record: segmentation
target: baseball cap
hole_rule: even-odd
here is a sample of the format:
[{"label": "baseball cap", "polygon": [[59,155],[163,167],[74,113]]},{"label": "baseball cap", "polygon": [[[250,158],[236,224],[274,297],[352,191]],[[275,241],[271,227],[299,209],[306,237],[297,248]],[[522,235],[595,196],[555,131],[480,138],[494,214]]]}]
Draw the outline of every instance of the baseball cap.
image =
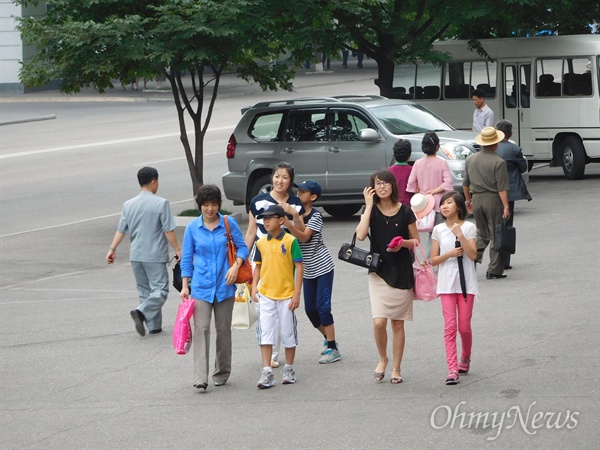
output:
[{"label": "baseball cap", "polygon": [[285,217],[285,212],[281,206],[277,205],[273,204],[275,205],[271,205],[265,210],[262,213],[258,214],[256,218],[259,219],[269,216],[272,216]]},{"label": "baseball cap", "polygon": [[313,194],[317,195],[318,199],[321,195],[321,187],[319,183],[313,180],[307,180],[302,183],[298,184],[294,184],[295,187],[302,190],[307,191]]}]

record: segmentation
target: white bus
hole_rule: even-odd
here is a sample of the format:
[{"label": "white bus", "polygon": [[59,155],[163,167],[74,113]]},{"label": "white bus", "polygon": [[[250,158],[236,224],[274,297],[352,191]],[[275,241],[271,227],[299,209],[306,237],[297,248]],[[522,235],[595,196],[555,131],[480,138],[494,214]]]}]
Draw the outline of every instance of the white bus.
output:
[{"label": "white bus", "polygon": [[513,123],[513,140],[519,143],[531,166],[536,162],[549,162],[551,166],[562,166],[566,177],[570,179],[583,178],[586,163],[600,162],[600,35],[573,35],[479,40],[490,59],[468,50],[467,41],[447,41],[434,43],[434,48],[450,55],[451,59],[439,67],[429,63],[396,65],[394,84],[394,97],[414,99],[459,129],[472,130],[473,103],[471,93],[476,88],[485,91],[486,102],[495,113],[495,121],[506,119]]}]

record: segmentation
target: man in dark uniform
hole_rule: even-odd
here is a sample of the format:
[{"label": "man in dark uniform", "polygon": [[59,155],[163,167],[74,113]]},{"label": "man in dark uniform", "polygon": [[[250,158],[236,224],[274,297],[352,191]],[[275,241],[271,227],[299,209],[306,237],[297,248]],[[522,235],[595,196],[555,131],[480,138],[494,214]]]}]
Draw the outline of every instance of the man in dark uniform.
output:
[{"label": "man in dark uniform", "polygon": [[483,252],[490,243],[490,261],[486,275],[487,279],[507,278],[504,272],[504,259],[503,254],[495,251],[493,243],[495,228],[504,218],[508,219],[510,215],[508,198],[509,180],[505,161],[495,153],[499,142],[504,139],[504,134],[493,127],[484,127],[480,134],[476,136],[475,141],[482,146],[482,151],[469,156],[466,160],[463,189],[467,205],[472,205],[477,229],[477,262],[481,263]]}]

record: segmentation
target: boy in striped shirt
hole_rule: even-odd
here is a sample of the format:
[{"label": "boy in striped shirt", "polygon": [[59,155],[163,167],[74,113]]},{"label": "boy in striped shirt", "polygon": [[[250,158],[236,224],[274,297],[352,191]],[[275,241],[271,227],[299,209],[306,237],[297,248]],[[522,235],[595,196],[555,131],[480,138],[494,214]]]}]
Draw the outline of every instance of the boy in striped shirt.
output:
[{"label": "boy in striped shirt", "polygon": [[[324,243],[322,234],[323,220],[321,213],[311,206],[321,196],[321,188],[318,182],[311,180],[307,180],[300,184],[294,186],[299,189],[297,195],[301,200],[305,213],[301,217],[296,209],[283,207],[287,213],[293,215],[293,221],[286,218],[285,223],[286,228],[298,239],[303,256],[304,272],[303,285],[306,314],[314,327],[324,336],[324,347],[319,360],[319,364],[329,364],[340,360],[341,356],[335,338],[334,320],[331,311],[331,303],[334,272],[334,264],[330,253]],[[305,227],[302,232],[293,224],[302,217]]]}]

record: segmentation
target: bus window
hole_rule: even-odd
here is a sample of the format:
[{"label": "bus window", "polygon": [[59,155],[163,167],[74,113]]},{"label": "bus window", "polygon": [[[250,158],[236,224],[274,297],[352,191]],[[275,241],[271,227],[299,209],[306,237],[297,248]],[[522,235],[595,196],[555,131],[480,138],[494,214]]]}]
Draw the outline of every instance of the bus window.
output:
[{"label": "bus window", "polygon": [[470,84],[475,87],[484,91],[485,93],[485,98],[495,98],[496,94],[496,61],[477,61],[472,63],[471,72],[471,80]]},{"label": "bus window", "polygon": [[538,59],[537,64],[537,74],[536,95],[538,97],[557,97],[561,96],[561,85],[560,81],[562,78],[561,68],[562,60],[553,59],[551,60],[544,60]]},{"label": "bus window", "polygon": [[430,63],[425,63],[417,65],[416,89],[423,87],[418,93],[422,97],[416,97],[414,98],[433,99],[440,99],[441,66],[437,66],[437,67]]},{"label": "bus window", "polygon": [[507,65],[504,69],[505,70],[504,79],[504,84],[505,100],[506,108],[517,108],[516,93],[516,85],[515,81],[516,77],[516,67],[511,65]]},{"label": "bus window", "polygon": [[520,106],[526,108],[530,108],[530,83],[531,65],[526,64],[524,65],[520,65],[520,97],[521,101]]},{"label": "bus window", "polygon": [[591,71],[587,69],[591,67],[591,60],[587,58],[565,58],[563,66],[563,95],[570,96],[588,96],[592,94]]},{"label": "bus window", "polygon": [[469,79],[470,62],[450,62],[445,64],[444,96],[446,99],[459,98],[470,98],[468,85],[466,83]]},{"label": "bus window", "polygon": [[414,99],[414,90],[416,75],[416,64],[402,64],[395,67],[395,75],[393,85],[393,98],[404,99]]}]

